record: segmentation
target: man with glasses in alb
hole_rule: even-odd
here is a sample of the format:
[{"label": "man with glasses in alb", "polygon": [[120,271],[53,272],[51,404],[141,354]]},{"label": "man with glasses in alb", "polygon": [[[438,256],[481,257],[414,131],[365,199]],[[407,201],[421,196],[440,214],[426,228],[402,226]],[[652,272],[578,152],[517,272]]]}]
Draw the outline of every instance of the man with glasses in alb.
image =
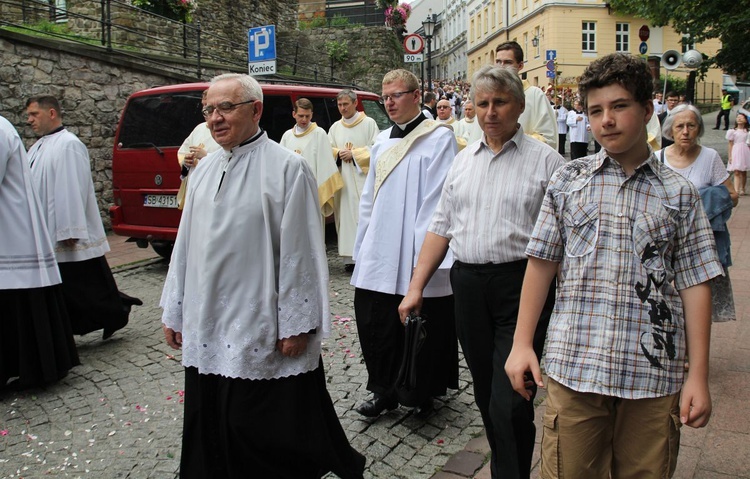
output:
[{"label": "man with glasses in alb", "polygon": [[355,287],[355,310],[359,337],[369,377],[367,387],[374,395],[355,409],[365,417],[378,417],[383,411],[395,409],[399,404],[413,408],[417,417],[428,417],[433,410],[433,397],[445,395],[447,388],[457,388],[458,371],[457,346],[449,270],[453,258],[447,258],[425,289],[423,313],[427,320],[427,337],[417,361],[416,386],[412,391],[397,387],[396,383],[404,345],[404,327],[399,318],[398,307],[408,287],[427,229],[440,196],[444,180],[457,152],[457,143],[451,129],[439,122],[427,119],[420,109],[420,93],[418,77],[405,70],[395,70],[386,74],[382,83],[382,97],[388,115],[395,125],[379,134],[372,149],[370,169],[361,197],[358,229],[354,249],[355,267],[351,282]]}]

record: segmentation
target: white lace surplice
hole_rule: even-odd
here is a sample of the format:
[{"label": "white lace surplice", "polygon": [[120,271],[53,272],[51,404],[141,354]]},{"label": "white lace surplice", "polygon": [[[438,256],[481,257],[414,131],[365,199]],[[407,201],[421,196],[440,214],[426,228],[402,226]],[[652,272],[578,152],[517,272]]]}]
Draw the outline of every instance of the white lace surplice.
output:
[{"label": "white lace surplice", "polygon": [[[185,207],[161,301],[164,325],[183,333],[183,365],[197,367],[201,373],[248,379],[265,379],[285,377],[313,370],[318,366],[321,339],[328,336],[330,325],[327,287],[328,272],[320,220],[315,179],[305,160],[268,139],[265,132],[259,139],[230,151],[220,150],[207,156],[191,175]],[[276,349],[276,340],[307,332],[315,328],[318,334],[310,335],[306,353],[296,358],[283,357]]]}]

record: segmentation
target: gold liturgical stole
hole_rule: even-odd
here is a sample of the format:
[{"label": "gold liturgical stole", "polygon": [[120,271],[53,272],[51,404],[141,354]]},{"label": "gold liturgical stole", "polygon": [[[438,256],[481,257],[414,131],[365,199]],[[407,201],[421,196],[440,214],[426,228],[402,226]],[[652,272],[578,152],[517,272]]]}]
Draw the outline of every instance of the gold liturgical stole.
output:
[{"label": "gold liturgical stole", "polygon": [[[387,150],[379,157],[376,168],[373,201],[377,198],[378,191],[381,185],[400,162],[408,152],[410,148],[416,140],[430,133],[439,127],[452,128],[442,123],[429,119],[423,121],[411,132],[393,146]],[[399,128],[395,125],[394,128]]]}]

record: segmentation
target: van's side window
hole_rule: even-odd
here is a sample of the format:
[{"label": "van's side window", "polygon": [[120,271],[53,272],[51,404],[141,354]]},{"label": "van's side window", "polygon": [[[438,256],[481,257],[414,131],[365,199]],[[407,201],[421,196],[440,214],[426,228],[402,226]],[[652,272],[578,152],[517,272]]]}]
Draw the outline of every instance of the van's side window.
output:
[{"label": "van's side window", "polygon": [[179,93],[136,97],[131,99],[124,113],[119,135],[119,140],[123,148],[142,148],[152,146],[163,147],[180,146],[196,125],[205,121],[200,111],[201,101],[201,91],[189,91]]},{"label": "van's side window", "polygon": [[313,105],[313,121],[327,132],[332,124],[340,118],[341,116],[338,110],[336,98],[326,97],[311,97],[309,98]]},{"label": "van's side window", "polygon": [[378,127],[381,131],[391,127],[392,124],[383,107],[378,101],[365,99],[363,97],[362,103],[365,114],[376,121]]},{"label": "van's side window", "polygon": [[292,116],[293,108],[292,101],[288,95],[281,96],[264,94],[263,108],[263,112],[260,123],[261,127],[266,131],[269,137],[275,141],[280,141],[285,131],[289,130],[296,122]]}]

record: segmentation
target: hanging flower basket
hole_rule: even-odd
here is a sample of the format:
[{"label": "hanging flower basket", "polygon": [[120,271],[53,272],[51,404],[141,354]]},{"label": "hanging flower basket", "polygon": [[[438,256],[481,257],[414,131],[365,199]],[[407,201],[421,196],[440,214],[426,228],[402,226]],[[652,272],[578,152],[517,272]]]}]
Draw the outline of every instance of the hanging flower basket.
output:
[{"label": "hanging flower basket", "polygon": [[401,4],[388,6],[384,11],[386,25],[395,29],[398,28],[405,28],[406,22],[411,13],[411,5],[403,3]]}]

